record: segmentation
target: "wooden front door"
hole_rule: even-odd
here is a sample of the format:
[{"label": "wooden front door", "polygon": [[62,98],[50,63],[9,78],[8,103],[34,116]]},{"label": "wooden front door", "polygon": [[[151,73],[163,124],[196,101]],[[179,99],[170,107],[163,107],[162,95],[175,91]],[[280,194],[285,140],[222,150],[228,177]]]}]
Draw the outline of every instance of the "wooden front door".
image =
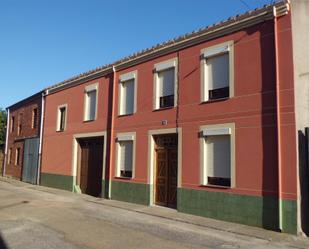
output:
[{"label": "wooden front door", "polygon": [[[156,174],[155,185],[156,183],[155,192],[155,204],[175,208],[176,208],[177,204],[177,170],[178,166],[177,159],[178,155],[177,150],[177,138],[171,143],[165,143],[166,141],[170,141],[170,138],[164,137],[162,142],[159,138],[156,150]],[[171,139],[175,139],[174,135]]]},{"label": "wooden front door", "polygon": [[103,138],[93,138],[81,139],[79,142],[81,150],[80,176],[79,181],[80,188],[83,193],[98,197],[101,193],[102,182],[103,160]]}]

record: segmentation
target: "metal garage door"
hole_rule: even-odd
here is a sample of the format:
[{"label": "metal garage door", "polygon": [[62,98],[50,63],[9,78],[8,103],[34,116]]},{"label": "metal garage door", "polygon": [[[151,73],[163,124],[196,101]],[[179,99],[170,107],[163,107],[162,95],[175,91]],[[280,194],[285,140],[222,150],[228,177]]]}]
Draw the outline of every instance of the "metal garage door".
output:
[{"label": "metal garage door", "polygon": [[38,161],[39,145],[39,138],[34,138],[30,139],[25,139],[24,150],[23,169],[22,174],[22,181],[34,184],[38,183],[37,182]]}]

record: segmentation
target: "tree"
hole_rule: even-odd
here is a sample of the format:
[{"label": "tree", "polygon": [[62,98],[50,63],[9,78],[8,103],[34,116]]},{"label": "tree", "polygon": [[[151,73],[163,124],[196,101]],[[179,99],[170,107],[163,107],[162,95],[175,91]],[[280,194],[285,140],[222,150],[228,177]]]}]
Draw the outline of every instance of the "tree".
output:
[{"label": "tree", "polygon": [[0,109],[0,146],[4,144],[5,144],[6,132],[6,124],[7,114],[5,110],[1,108]]}]

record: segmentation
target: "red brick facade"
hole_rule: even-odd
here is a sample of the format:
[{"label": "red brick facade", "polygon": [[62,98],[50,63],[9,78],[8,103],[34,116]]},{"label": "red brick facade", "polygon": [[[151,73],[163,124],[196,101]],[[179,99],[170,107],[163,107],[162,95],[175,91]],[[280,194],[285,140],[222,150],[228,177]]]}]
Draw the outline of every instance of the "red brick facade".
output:
[{"label": "red brick facade", "polygon": [[[10,114],[9,112],[8,143],[5,170],[5,175],[10,176],[14,178],[21,179],[23,163],[24,144],[24,140],[28,138],[38,137],[40,132],[41,105],[41,92],[12,106],[9,108]],[[17,158],[18,151],[19,149],[19,158]]]}]

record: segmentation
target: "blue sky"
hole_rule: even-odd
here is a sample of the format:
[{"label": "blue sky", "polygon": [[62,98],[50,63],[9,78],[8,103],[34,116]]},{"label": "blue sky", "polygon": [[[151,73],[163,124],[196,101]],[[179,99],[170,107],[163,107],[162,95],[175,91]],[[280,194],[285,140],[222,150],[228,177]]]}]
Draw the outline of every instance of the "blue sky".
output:
[{"label": "blue sky", "polygon": [[4,108],[49,86],[83,72],[114,61],[132,53],[186,33],[244,12],[248,10],[268,4],[272,0],[193,0],[189,1],[181,0],[158,0],[154,1],[130,0],[107,1],[101,0],[0,0],[0,90],[0,107]]}]

